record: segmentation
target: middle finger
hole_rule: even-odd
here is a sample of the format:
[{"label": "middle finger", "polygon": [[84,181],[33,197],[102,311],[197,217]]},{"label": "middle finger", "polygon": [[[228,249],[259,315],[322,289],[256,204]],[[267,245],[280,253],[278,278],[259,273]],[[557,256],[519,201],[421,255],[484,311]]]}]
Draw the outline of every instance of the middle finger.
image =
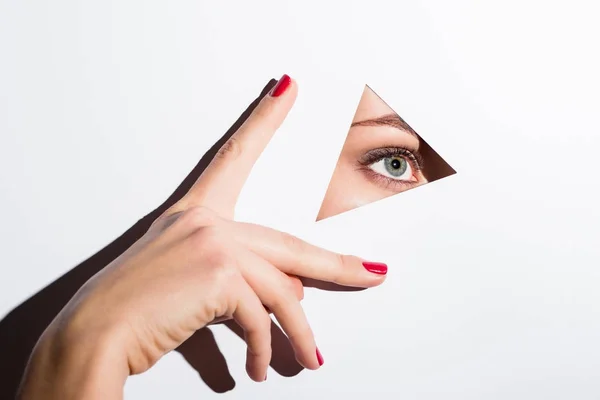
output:
[{"label": "middle finger", "polygon": [[238,265],[245,280],[255,292],[263,304],[270,309],[288,337],[299,363],[307,369],[318,369],[322,363],[318,352],[313,333],[302,307],[295,295],[289,279],[286,275],[268,262],[251,251],[240,247],[236,251]]}]

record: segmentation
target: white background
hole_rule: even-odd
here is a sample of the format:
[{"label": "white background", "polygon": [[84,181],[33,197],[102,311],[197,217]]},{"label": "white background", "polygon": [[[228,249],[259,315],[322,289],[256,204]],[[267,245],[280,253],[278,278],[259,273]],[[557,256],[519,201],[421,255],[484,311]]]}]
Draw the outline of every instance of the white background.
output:
[{"label": "white background", "polygon": [[[322,246],[389,263],[390,273],[385,286],[361,293],[308,292],[304,304],[326,362],[321,370],[286,379],[271,371],[267,384],[255,384],[244,375],[244,344],[227,329],[213,329],[237,385],[227,394],[214,394],[177,353],[167,356],[151,371],[127,382],[126,399],[268,398],[489,399],[600,399],[600,269],[597,157],[600,146],[600,94],[597,9],[594,1],[439,1],[251,2],[153,1],[55,2],[0,0],[0,143],[1,225],[0,315],[5,313],[108,243],[164,200],[210,146],[223,134],[269,80],[288,72],[301,87],[296,107],[257,165],[239,202],[238,217],[289,231]],[[459,172],[454,176],[319,223],[313,223],[365,82],[379,94]]]}]

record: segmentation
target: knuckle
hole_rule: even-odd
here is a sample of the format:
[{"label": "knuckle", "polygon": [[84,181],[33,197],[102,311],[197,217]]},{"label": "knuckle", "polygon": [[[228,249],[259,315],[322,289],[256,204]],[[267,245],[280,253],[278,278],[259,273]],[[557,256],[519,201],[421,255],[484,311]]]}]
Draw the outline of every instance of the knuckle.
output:
[{"label": "knuckle", "polygon": [[221,251],[217,251],[207,256],[206,261],[211,270],[213,280],[217,285],[224,284],[222,285],[235,283],[241,275],[237,266],[235,259],[226,253]]},{"label": "knuckle", "polygon": [[226,237],[221,232],[219,228],[215,226],[205,226],[198,229],[190,235],[189,242],[193,250],[201,252],[199,253],[205,255],[210,254],[211,257],[216,257],[216,254],[225,256],[227,254],[223,250],[226,244]]},{"label": "knuckle", "polygon": [[242,151],[242,146],[235,133],[225,142],[217,152],[215,158],[220,159],[225,158],[232,159],[236,159],[241,155]]},{"label": "knuckle", "polygon": [[332,282],[337,283],[341,282],[344,272],[346,269],[345,267],[348,263],[348,256],[338,253],[334,253],[334,256],[332,268]]},{"label": "knuckle", "polygon": [[216,220],[216,215],[213,211],[206,207],[202,206],[194,206],[183,212],[180,219],[184,224],[192,228],[198,228],[213,224]]},{"label": "knuckle", "polygon": [[299,302],[300,301],[304,299],[304,287],[300,279],[296,277],[290,277],[289,282],[290,280],[291,290],[295,295]]},{"label": "knuckle", "polygon": [[270,338],[271,334],[271,327],[272,321],[267,313],[261,313],[255,316],[252,326],[245,327],[246,340],[251,335],[255,336],[258,340],[248,341],[248,351],[255,356],[268,355],[272,351]]},{"label": "knuckle", "polygon": [[297,279],[293,277],[285,277],[287,278],[282,281],[284,281],[281,286],[283,290],[287,293],[294,294],[294,296],[297,291]]},{"label": "knuckle", "polygon": [[295,236],[285,232],[281,232],[281,239],[285,247],[292,251],[293,252],[300,252],[304,250],[305,248],[305,242]]},{"label": "knuckle", "polygon": [[225,283],[229,283],[239,278],[240,274],[234,260],[228,256],[224,256],[221,254],[215,258],[214,271],[215,276],[219,282]]},{"label": "knuckle", "polygon": [[237,296],[239,292],[238,287],[242,282],[243,278],[236,265],[235,260],[224,253],[220,252],[216,252],[207,256],[204,261],[208,272],[204,277],[210,284],[209,293],[208,298],[213,300],[209,302],[209,308],[213,314],[213,318],[225,316],[228,318],[232,317],[236,302],[238,301]]},{"label": "knuckle", "polygon": [[264,313],[260,313],[260,317],[259,315],[257,322],[258,320],[259,329],[264,332],[266,332],[270,331],[272,321],[269,315],[265,312]]},{"label": "knuckle", "polygon": [[268,305],[271,310],[276,313],[284,310],[290,306],[293,303],[298,301],[293,287],[292,283],[288,281],[287,283],[280,286],[277,292],[272,301]]}]

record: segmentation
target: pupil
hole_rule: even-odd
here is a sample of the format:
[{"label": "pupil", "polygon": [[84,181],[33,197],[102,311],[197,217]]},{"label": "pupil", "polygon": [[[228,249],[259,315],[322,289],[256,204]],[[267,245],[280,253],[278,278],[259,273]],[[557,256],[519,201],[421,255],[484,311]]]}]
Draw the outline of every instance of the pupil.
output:
[{"label": "pupil", "polygon": [[391,163],[391,166],[395,169],[399,169],[401,167],[401,163],[398,159],[394,159]]}]

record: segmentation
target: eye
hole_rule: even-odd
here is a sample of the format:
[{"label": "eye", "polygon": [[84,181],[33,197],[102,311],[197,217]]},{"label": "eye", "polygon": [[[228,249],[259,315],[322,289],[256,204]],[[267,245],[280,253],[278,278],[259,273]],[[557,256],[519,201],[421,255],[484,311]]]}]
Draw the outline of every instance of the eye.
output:
[{"label": "eye", "polygon": [[359,168],[366,176],[370,180],[379,186],[396,191],[402,191],[420,184],[426,181],[421,172],[423,162],[421,156],[418,152],[399,147],[386,147],[371,150],[366,153],[358,160]]},{"label": "eye", "polygon": [[375,172],[394,180],[413,181],[413,169],[408,160],[400,156],[395,156],[393,157],[386,157],[370,165],[369,168]]}]

